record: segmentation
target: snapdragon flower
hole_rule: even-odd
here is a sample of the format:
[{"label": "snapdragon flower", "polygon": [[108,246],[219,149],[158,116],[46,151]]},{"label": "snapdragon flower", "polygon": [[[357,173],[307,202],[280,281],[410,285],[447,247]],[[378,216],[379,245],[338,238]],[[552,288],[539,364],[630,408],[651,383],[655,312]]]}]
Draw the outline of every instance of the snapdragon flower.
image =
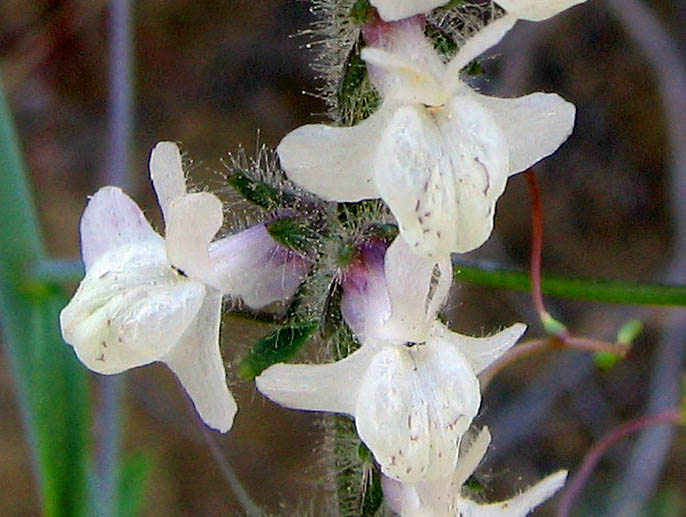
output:
[{"label": "snapdragon flower", "polygon": [[91,198],[81,220],[81,245],[86,274],[73,298],[59,316],[64,340],[73,346],[78,357],[91,370],[104,374],[113,374],[157,361],[163,362],[176,374],[202,418],[209,426],[224,432],[231,428],[237,406],[226,385],[225,372],[219,346],[220,317],[223,294],[242,296],[250,307],[258,308],[293,294],[309,264],[271,238],[264,225],[257,225],[238,234],[211,242],[223,222],[222,204],[217,197],[207,192],[187,193],[180,152],[175,144],[162,141],[151,153],[150,174],[165,221],[165,239],[155,232],[136,203],[117,187],[103,187]]},{"label": "snapdragon flower", "polygon": [[382,198],[397,219],[402,237],[416,252],[436,259],[452,252],[467,252],[480,246],[492,232],[495,203],[503,192],[508,176],[525,170],[557,149],[573,130],[575,107],[555,94],[536,93],[513,99],[500,99],[479,94],[460,79],[460,70],[501,39],[517,20],[517,15],[506,15],[494,21],[468,39],[449,63],[445,64],[423,33],[423,18],[419,16],[393,23],[378,23],[364,29],[368,46],[362,50],[362,59],[366,61],[370,79],[381,93],[383,101],[377,112],[354,127],[335,127],[319,124],[301,126],[285,136],[277,148],[281,164],[291,180],[327,200],[351,202],[369,198]]},{"label": "snapdragon flower", "polygon": [[[373,454],[385,475],[407,483],[444,477],[455,469],[460,439],[478,412],[480,396],[477,374],[513,345],[524,332],[526,325],[516,324],[492,336],[484,338],[467,337],[451,331],[436,319],[436,314],[447,297],[452,277],[450,261],[446,258],[437,265],[413,253],[402,239],[397,238],[385,253],[385,259],[380,263],[374,253],[367,266],[369,282],[348,278],[344,286],[342,310],[352,329],[361,335],[362,347],[342,360],[330,364],[310,365],[277,364],[267,369],[256,379],[257,387],[265,396],[284,406],[296,409],[343,413],[354,417],[358,434]],[[380,287],[378,267],[384,268],[385,289]],[[356,271],[364,273],[365,268],[355,265]],[[435,269],[441,274],[434,282]]]},{"label": "snapdragon flower", "polygon": [[237,406],[226,385],[225,372],[219,348],[219,333],[222,293],[212,285],[217,278],[208,253],[208,246],[222,223],[222,204],[216,197],[206,192],[187,194],[179,150],[175,144],[162,141],[151,153],[150,174],[165,221],[166,239],[157,234],[133,200],[116,187],[103,187],[91,198],[81,220],[81,245],[86,274],[72,299],[59,315],[64,340],[73,346],[78,358],[90,369],[101,374],[114,374],[157,361],[164,362],[176,375],[192,400],[200,416],[210,426],[225,433],[232,425]]},{"label": "snapdragon flower", "polygon": [[463,485],[478,466],[486,452],[491,439],[488,429],[484,427],[466,451],[460,457],[453,473],[445,478],[431,481],[424,481],[414,484],[407,484],[385,477],[381,479],[385,498],[392,510],[404,517],[523,517],[551,496],[563,486],[568,472],[563,470],[549,476],[520,494],[506,501],[488,504],[481,504],[463,495]]},{"label": "snapdragon flower", "polygon": [[[496,0],[496,3],[510,13],[516,14],[518,18],[535,21],[539,21],[553,16],[575,5],[585,2],[587,0]],[[387,21],[395,21],[413,16],[417,14],[424,14],[449,2],[449,0],[370,0],[370,4],[376,8],[382,20]]]}]

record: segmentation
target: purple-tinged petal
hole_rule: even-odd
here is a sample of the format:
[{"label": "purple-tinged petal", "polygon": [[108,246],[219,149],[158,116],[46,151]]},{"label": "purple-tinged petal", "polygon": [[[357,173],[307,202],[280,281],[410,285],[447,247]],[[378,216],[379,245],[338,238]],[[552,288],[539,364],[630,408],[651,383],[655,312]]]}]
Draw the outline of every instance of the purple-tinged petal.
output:
[{"label": "purple-tinged petal", "polygon": [[87,272],[99,257],[111,250],[130,244],[160,244],[163,240],[152,228],[141,210],[135,202],[118,187],[103,187],[91,197],[81,219],[80,227],[82,256]]},{"label": "purple-tinged petal", "polygon": [[273,302],[289,298],[295,293],[311,266],[311,261],[277,242],[272,238],[264,224],[258,224],[239,233],[216,241],[210,245],[210,255],[217,277],[217,282],[223,293],[242,297],[245,303],[252,308],[259,309]]},{"label": "purple-tinged petal", "polygon": [[365,342],[367,335],[375,335],[391,314],[391,306],[385,274],[384,265],[384,256],[388,246],[381,241],[363,243],[359,250],[359,256],[349,265],[344,269],[341,279],[341,284],[343,291],[341,302],[341,311],[344,319],[353,331],[360,342]]},{"label": "purple-tinged petal", "polygon": [[381,477],[381,484],[385,501],[393,512],[397,513],[403,517],[413,515],[420,515],[415,512],[421,511],[421,504],[415,489],[415,485],[404,483],[382,474]]}]

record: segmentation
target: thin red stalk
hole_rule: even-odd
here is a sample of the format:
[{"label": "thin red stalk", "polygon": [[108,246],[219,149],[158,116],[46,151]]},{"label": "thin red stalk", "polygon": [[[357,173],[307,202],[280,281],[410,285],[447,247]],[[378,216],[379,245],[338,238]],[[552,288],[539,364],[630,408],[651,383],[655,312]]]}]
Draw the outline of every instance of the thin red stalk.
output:
[{"label": "thin red stalk", "polygon": [[624,357],[629,351],[631,346],[622,344],[606,342],[604,341],[581,337],[567,336],[562,340],[565,346],[579,350],[594,352],[606,352],[618,354]]},{"label": "thin red stalk", "polygon": [[499,371],[503,369],[519,359],[550,348],[554,346],[554,342],[546,338],[540,338],[524,342],[511,349],[480,373],[479,379],[482,391],[486,387]]},{"label": "thin red stalk", "polygon": [[541,317],[547,313],[543,300],[541,286],[541,273],[543,230],[543,210],[540,193],[535,174],[532,168],[525,172],[529,188],[531,199],[532,221],[531,263],[530,266],[532,289],[532,295],[534,306]]},{"label": "thin red stalk", "polygon": [[654,415],[644,416],[620,426],[607,434],[589,450],[584,459],[580,468],[569,482],[558,507],[557,517],[568,517],[571,511],[573,503],[580,493],[601,457],[614,445],[633,432],[639,431],[649,427],[669,424],[678,425],[684,425],[684,414],[678,410],[668,410]]},{"label": "thin red stalk", "polygon": [[542,351],[548,350],[559,347],[565,347],[590,352],[604,352],[615,353],[623,356],[628,352],[629,346],[585,338],[581,338],[569,336],[563,339],[556,336],[550,336],[546,338],[539,338],[524,342],[512,348],[502,356],[495,362],[482,371],[479,377],[482,390],[487,386],[497,373],[514,362],[520,359]]}]

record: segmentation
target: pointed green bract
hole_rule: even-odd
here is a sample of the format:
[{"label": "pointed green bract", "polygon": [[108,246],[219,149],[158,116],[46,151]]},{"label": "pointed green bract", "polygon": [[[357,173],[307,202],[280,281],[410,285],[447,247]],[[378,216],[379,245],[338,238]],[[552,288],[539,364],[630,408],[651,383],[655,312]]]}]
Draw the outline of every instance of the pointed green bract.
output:
[{"label": "pointed green bract", "polygon": [[282,327],[261,339],[241,362],[239,366],[239,376],[248,379],[254,378],[271,365],[288,360],[295,355],[302,345],[307,342],[319,327],[319,321],[306,321],[301,323]]},{"label": "pointed green bract", "polygon": [[369,449],[362,443],[360,443],[359,451],[359,455],[362,462],[363,474],[363,488],[361,509],[360,513],[362,517],[374,517],[382,506],[383,500],[383,494],[381,482],[381,475],[374,463],[373,455]]},{"label": "pointed green bract", "polygon": [[277,189],[263,182],[258,181],[251,178],[246,174],[240,171],[234,171],[227,179],[228,183],[246,200],[258,206],[267,210],[272,210],[278,207],[282,202],[283,194]]},{"label": "pointed green bract", "polygon": [[356,0],[351,9],[350,14],[351,19],[352,18],[353,22],[359,25],[363,25],[369,22],[373,18],[374,10],[369,1],[370,0]]},{"label": "pointed green bract", "polygon": [[342,125],[351,126],[356,124],[367,118],[375,112],[381,104],[381,99],[379,93],[371,83],[368,76],[365,62],[361,59],[361,51],[365,44],[361,35],[353,46],[344,64],[337,94],[338,116]]},{"label": "pointed green bract", "polygon": [[314,233],[305,222],[293,217],[283,217],[267,223],[266,228],[272,238],[279,243],[291,250],[298,251],[305,251],[310,248],[316,238]]}]

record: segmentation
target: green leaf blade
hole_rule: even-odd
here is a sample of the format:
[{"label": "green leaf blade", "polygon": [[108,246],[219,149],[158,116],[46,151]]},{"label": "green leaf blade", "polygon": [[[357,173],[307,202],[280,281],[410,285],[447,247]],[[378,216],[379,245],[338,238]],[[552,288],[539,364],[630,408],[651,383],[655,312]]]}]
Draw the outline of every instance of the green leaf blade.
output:
[{"label": "green leaf blade", "polygon": [[244,378],[251,379],[257,376],[271,365],[290,359],[314,333],[319,327],[319,321],[307,321],[302,323],[281,327],[260,340],[240,363],[239,368],[239,375]]}]

